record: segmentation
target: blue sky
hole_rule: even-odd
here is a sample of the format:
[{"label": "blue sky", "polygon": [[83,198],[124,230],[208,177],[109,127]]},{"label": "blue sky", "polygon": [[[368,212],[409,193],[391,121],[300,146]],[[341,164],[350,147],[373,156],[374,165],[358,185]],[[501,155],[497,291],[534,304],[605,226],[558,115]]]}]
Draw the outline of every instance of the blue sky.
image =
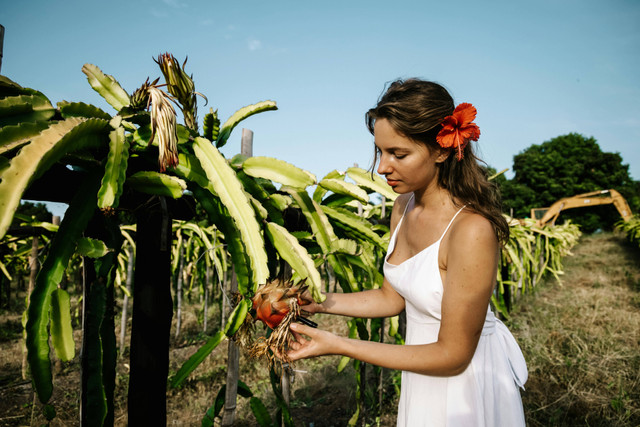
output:
[{"label": "blue sky", "polygon": [[640,4],[637,0],[495,1],[321,1],[253,1],[232,2],[187,0],[95,1],[0,0],[0,22],[5,28],[2,74],[24,86],[41,90],[53,103],[63,100],[89,102],[114,112],[88,84],[80,67],[91,62],[115,77],[130,94],[147,79],[162,75],[152,59],[165,52],[172,53],[181,61],[188,56],[187,71],[193,74],[197,90],[207,96],[209,104],[199,103],[199,121],[210,108],[217,108],[223,121],[239,108],[268,98],[277,102],[280,110],[253,116],[236,129],[222,152],[229,157],[239,151],[241,126],[254,130],[254,154],[276,157],[313,172],[319,179],[333,169],[344,170],[355,163],[369,168],[373,155],[372,140],[364,125],[364,112],[374,104],[387,82],[400,77],[419,77],[439,82],[449,89],[456,102],[472,102],[478,109],[477,121],[482,133],[478,146],[481,156],[497,170],[511,168],[513,156],[530,146],[573,131],[596,139],[604,151],[620,153],[634,180],[640,179]]}]

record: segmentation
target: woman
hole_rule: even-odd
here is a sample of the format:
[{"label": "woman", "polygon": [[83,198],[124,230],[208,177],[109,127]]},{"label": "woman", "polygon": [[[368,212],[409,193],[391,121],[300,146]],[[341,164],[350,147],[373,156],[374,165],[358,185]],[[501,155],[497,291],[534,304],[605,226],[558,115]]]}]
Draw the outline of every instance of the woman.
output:
[{"label": "woman", "polygon": [[476,109],[470,104],[461,104],[455,110],[452,98],[441,85],[411,78],[393,82],[366,116],[367,124],[375,139],[377,170],[399,196],[395,202],[391,217],[392,235],[384,265],[385,279],[382,288],[363,292],[328,294],[324,303],[305,306],[305,310],[356,317],[389,317],[406,310],[407,319],[406,344],[402,346],[342,338],[328,332],[297,324],[290,326],[297,340],[287,354],[293,360],[331,354],[342,355],[387,368],[402,370],[402,384],[398,415],[398,426],[516,426],[525,424],[518,386],[522,387],[527,377],[525,361],[512,335],[490,310],[489,301],[495,286],[500,244],[508,238],[509,228],[501,212],[496,192],[479,166],[469,141],[479,139],[480,131],[474,123]]}]

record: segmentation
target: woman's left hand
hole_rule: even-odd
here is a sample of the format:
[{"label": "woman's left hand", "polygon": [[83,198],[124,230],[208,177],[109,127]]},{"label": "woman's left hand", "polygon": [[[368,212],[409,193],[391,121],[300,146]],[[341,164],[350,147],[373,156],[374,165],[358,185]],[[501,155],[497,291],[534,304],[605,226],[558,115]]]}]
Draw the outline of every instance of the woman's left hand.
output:
[{"label": "woman's left hand", "polygon": [[[296,340],[291,345],[287,355],[292,361],[307,358],[330,354],[336,354],[337,347],[336,345],[341,339],[328,331],[321,330],[297,323],[292,323],[290,328]],[[306,335],[309,339],[305,338]]]}]

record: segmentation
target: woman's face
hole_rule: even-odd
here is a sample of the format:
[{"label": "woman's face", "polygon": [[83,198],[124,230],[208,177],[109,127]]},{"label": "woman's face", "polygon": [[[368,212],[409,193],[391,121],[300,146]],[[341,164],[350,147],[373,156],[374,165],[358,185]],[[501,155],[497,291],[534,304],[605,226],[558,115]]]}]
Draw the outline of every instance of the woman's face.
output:
[{"label": "woman's face", "polygon": [[429,150],[424,144],[418,143],[398,133],[386,119],[376,119],[374,126],[374,133],[375,143],[379,156],[378,173],[386,177],[388,183],[396,193],[405,193],[423,190],[432,185],[437,185],[437,173],[436,163],[444,161],[448,155],[438,150]]}]

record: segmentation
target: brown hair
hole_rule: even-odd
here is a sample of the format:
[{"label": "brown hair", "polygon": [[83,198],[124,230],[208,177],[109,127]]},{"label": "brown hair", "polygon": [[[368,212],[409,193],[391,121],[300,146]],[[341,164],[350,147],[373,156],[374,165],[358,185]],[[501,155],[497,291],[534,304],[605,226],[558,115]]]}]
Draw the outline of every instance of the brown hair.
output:
[{"label": "brown hair", "polygon": [[[452,97],[445,88],[436,83],[413,78],[405,80],[397,80],[391,83],[378,101],[377,105],[366,113],[365,118],[368,129],[373,135],[375,120],[386,119],[397,132],[418,143],[422,143],[430,150],[441,149],[435,138],[442,127],[441,123],[445,117],[452,114],[455,106]],[[480,164],[481,160],[474,153],[472,144],[468,143],[464,149],[462,159],[458,161],[452,151],[445,161],[437,164],[438,169],[438,184],[447,190],[453,198],[454,203],[462,203],[491,222],[501,245],[507,242],[509,235],[509,227],[502,213],[499,191],[494,183],[488,181],[486,171]],[[373,165],[377,164],[377,151]]]}]

